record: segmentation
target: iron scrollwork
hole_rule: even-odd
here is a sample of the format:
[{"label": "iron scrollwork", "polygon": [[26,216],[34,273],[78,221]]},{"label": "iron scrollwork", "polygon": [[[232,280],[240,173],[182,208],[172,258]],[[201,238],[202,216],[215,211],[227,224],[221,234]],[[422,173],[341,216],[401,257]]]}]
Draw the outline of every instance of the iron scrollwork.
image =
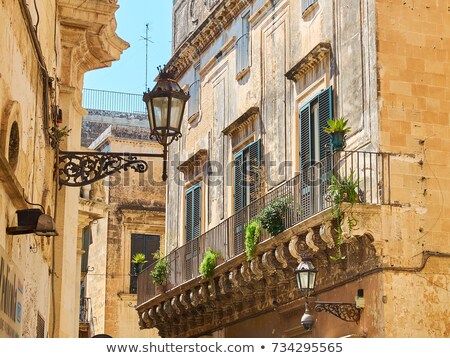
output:
[{"label": "iron scrollwork", "polygon": [[316,312],[321,312],[325,311],[332,314],[337,317],[345,321],[350,322],[358,322],[360,318],[360,308],[357,308],[355,304],[350,303],[332,302],[315,302],[315,308],[314,308]]},{"label": "iron scrollwork", "polygon": [[60,151],[58,167],[60,185],[79,187],[89,184],[123,170],[126,171],[130,168],[139,173],[147,172],[148,166],[147,162],[137,157],[163,157],[163,154],[131,153],[118,153],[72,152]]}]

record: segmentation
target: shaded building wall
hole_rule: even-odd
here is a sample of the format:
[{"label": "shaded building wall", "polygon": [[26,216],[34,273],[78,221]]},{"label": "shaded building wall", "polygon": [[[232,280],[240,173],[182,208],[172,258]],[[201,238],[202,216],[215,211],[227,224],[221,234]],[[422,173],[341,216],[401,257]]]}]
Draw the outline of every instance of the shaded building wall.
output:
[{"label": "shaded building wall", "polygon": [[[0,90],[2,94],[0,101],[0,169],[1,173],[0,198],[1,215],[0,222],[0,243],[2,255],[6,251],[7,260],[17,271],[19,282],[15,285],[23,292],[22,303],[21,328],[17,332],[20,337],[77,337],[79,318],[79,251],[77,254],[77,206],[79,194],[79,189],[58,188],[55,179],[55,153],[50,136],[51,128],[56,126],[55,109],[61,109],[64,113],[62,126],[71,129],[71,134],[61,145],[61,149],[79,149],[82,107],[80,106],[83,77],[86,71],[110,65],[111,61],[116,60],[128,45],[116,36],[114,14],[117,9],[116,1],[86,1],[75,9],[69,0],[44,0],[30,7],[28,1],[2,2],[0,6],[0,31],[3,37],[0,64]],[[19,236],[5,236],[6,227],[17,226],[15,210],[32,207],[24,200],[41,205],[44,211],[55,219],[59,236],[54,238],[38,238],[33,235]],[[103,45],[101,50],[92,43],[101,41]],[[17,130],[13,129],[15,121]]]},{"label": "shaded building wall", "polygon": [[[138,317],[134,307],[136,303],[137,295],[130,293],[130,275],[134,275],[130,268],[131,256],[131,242],[133,234],[159,235],[160,239],[160,246],[163,250],[164,244],[165,197],[165,184],[161,181],[162,169],[162,160],[157,158],[148,161],[149,168],[147,172],[142,174],[136,173],[130,170],[110,178],[105,182],[109,198],[109,210],[107,236],[105,317],[104,332],[114,337],[157,337],[157,330],[141,331],[137,323]],[[126,152],[161,153],[161,146],[154,142],[110,137],[108,141],[110,151]]]},{"label": "shaded building wall", "polygon": [[[450,55],[450,29],[447,6],[444,2],[408,1],[392,3],[388,1],[379,0],[376,7],[377,27],[376,32],[377,36],[378,80],[377,85],[380,122],[380,142],[382,151],[398,153],[392,164],[391,189],[392,201],[398,205],[392,209],[393,225],[383,233],[386,239],[383,249],[385,265],[412,268],[412,272],[386,272],[383,286],[385,298],[385,336],[390,337],[402,336],[407,337],[448,336],[450,329],[449,308],[450,295],[447,289],[450,275],[449,204],[445,199],[449,196],[449,122],[450,104],[448,94],[450,81],[448,60]],[[426,251],[434,252],[436,256],[427,257]]]}]

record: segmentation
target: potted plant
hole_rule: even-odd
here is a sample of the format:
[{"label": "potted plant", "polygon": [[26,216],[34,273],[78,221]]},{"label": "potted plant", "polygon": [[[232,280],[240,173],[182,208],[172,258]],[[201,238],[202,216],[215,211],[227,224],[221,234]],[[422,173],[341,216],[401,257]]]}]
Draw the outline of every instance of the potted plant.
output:
[{"label": "potted plant", "polygon": [[258,217],[261,227],[268,231],[271,236],[275,236],[283,231],[284,231],[284,218],[287,211],[291,206],[292,198],[288,196],[283,196],[274,200],[266,207],[262,210]]},{"label": "potted plant", "polygon": [[154,254],[154,258],[158,260],[157,261],[153,268],[150,272],[150,276],[152,277],[153,281],[156,286],[156,290],[161,293],[166,291],[168,282],[167,282],[170,271],[169,261],[166,257],[162,257],[161,253],[159,251]]},{"label": "potted plant", "polygon": [[133,263],[135,274],[137,275],[142,271],[144,264],[148,262],[146,259],[145,254],[141,253],[137,253],[133,255],[132,258],[131,262]]},{"label": "potted plant", "polygon": [[354,172],[352,169],[350,175],[341,178],[334,175],[331,178],[331,183],[327,190],[327,200],[331,202],[331,207],[333,218],[335,218],[337,227],[336,230],[337,235],[336,246],[337,253],[336,256],[330,256],[331,259],[337,260],[345,259],[341,251],[341,246],[343,242],[343,231],[342,227],[344,223],[344,214],[343,203],[346,202],[350,204],[349,208],[347,210],[347,220],[349,231],[348,235],[357,224],[357,220],[352,213],[352,208],[355,203],[359,201],[359,196],[358,192],[359,186],[359,182],[354,177]]},{"label": "potted plant", "polygon": [[253,259],[256,250],[256,246],[260,235],[260,230],[261,226],[258,220],[254,219],[246,226],[245,233],[245,251],[247,256],[247,260],[249,261]]},{"label": "potted plant", "polygon": [[346,133],[350,131],[350,127],[347,127],[348,120],[344,118],[337,118],[333,119],[329,119],[327,122],[328,127],[323,128],[324,132],[330,135],[330,140],[332,148],[332,151],[337,150],[343,150],[345,146],[345,137]]},{"label": "potted plant", "polygon": [[213,251],[211,248],[207,248],[209,249],[204,253],[204,256],[199,268],[199,272],[201,273],[203,279],[208,279],[213,277],[214,269],[217,266],[218,262],[219,257],[220,259],[220,254],[221,253]]}]

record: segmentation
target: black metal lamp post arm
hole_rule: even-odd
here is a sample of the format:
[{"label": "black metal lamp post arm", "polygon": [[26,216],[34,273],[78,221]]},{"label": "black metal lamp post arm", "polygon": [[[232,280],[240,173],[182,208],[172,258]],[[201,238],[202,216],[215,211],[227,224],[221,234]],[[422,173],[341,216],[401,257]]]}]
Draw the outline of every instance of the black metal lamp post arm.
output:
[{"label": "black metal lamp post arm", "polygon": [[316,301],[314,309],[317,312],[321,312],[325,311],[332,314],[337,317],[345,321],[350,322],[358,322],[360,318],[360,308],[357,308],[355,304],[350,303],[336,302],[320,302]]},{"label": "black metal lamp post arm", "polygon": [[130,168],[139,173],[145,173],[148,169],[148,165],[146,161],[137,158],[164,158],[163,175],[163,181],[167,176],[166,170],[167,154],[167,149],[161,154],[139,153],[118,153],[110,152],[104,153],[88,152],[78,151],[80,152],[59,151],[58,165],[59,183],[66,186],[79,187],[87,185],[111,175],[122,171],[126,171]]}]

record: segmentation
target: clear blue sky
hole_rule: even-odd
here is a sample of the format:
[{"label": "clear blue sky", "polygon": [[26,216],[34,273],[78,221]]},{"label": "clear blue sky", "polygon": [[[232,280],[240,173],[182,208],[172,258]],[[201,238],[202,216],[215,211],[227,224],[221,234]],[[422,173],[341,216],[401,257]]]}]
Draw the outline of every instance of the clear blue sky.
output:
[{"label": "clear blue sky", "polygon": [[145,89],[145,62],[146,58],[145,41],[141,38],[146,36],[146,24],[149,23],[149,37],[151,41],[148,48],[148,87],[153,88],[154,84],[153,80],[157,74],[156,66],[165,64],[170,59],[171,51],[171,32],[172,0],[119,0],[119,8],[116,13],[117,25],[117,34],[130,44],[130,48],[124,51],[119,61],[113,62],[111,67],[91,71],[85,74],[84,88],[141,94]]}]

